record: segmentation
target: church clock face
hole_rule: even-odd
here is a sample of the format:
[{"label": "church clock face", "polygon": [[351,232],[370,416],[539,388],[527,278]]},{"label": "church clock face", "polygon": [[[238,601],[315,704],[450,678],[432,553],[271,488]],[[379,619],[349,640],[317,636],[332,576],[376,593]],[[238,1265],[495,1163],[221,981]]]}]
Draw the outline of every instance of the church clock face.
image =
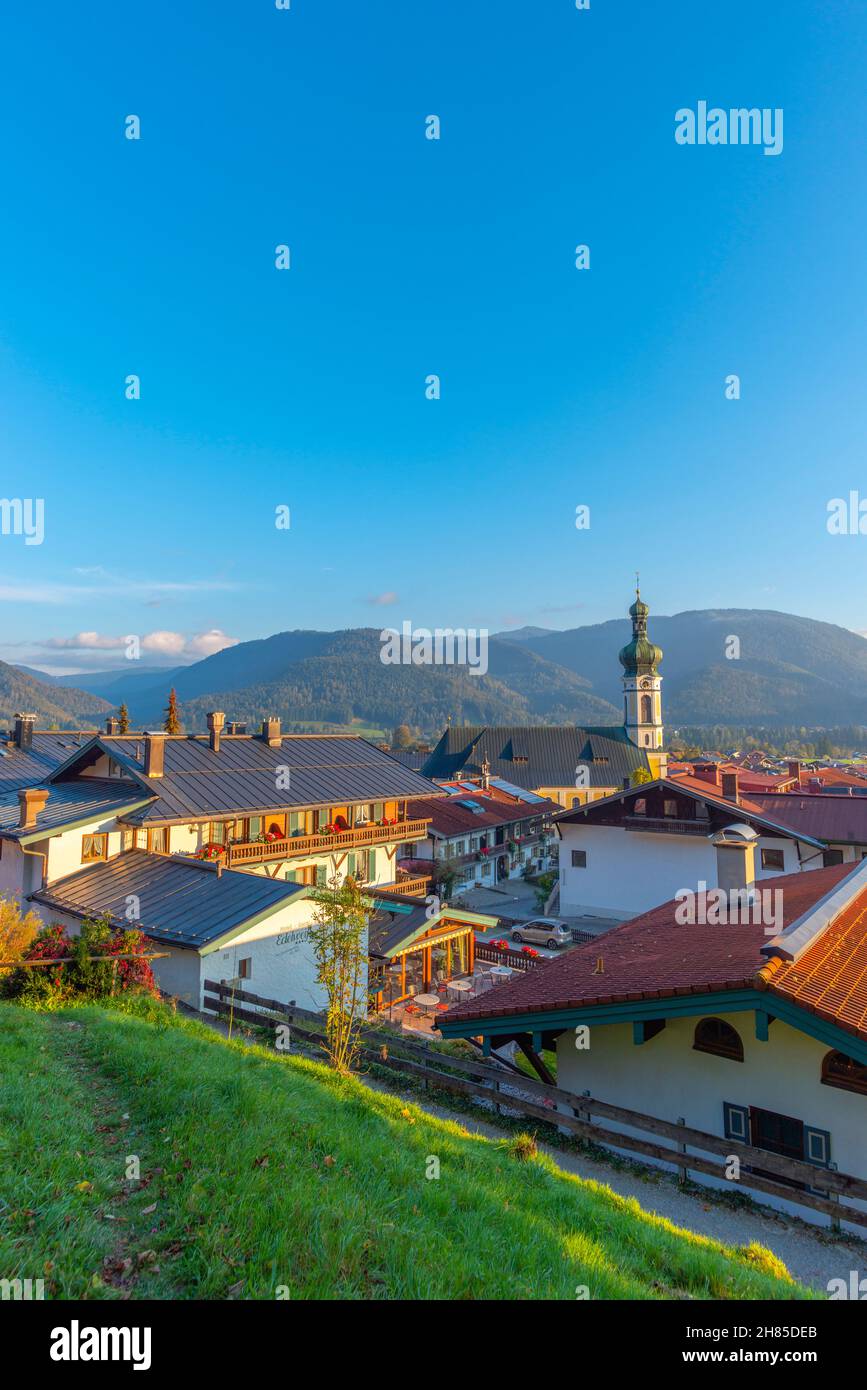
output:
[{"label": "church clock face", "polygon": [[645,690],[650,688],[651,684],[650,680],[647,678],[643,678],[640,683],[640,688]]}]

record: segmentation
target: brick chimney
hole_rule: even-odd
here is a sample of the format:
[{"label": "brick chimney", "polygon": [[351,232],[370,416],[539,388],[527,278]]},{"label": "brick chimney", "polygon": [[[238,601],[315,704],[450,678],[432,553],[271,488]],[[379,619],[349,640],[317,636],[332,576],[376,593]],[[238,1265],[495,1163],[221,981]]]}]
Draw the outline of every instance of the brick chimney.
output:
[{"label": "brick chimney", "polygon": [[718,787],[720,783],[720,775],[718,766],[715,764],[703,764],[701,765],[693,765],[693,776],[700,780],[705,781],[714,786]]},{"label": "brick chimney", "polygon": [[18,796],[20,808],[19,823],[19,829],[29,829],[35,827],[38,816],[44,808],[49,796],[48,790],[32,788],[18,790]]},{"label": "brick chimney", "polygon": [[158,732],[149,732],[145,735],[144,744],[144,771],[146,776],[157,778],[162,777],[164,772],[165,734]]},{"label": "brick chimney", "polygon": [[106,719],[106,734],[112,736],[119,735],[121,731],[120,727],[121,723],[120,719],[116,716],[108,716]]},{"label": "brick chimney", "polygon": [[207,722],[209,733],[209,744],[210,748],[214,753],[219,752],[222,732],[225,722],[225,715],[221,710],[207,713]]},{"label": "brick chimney", "polygon": [[788,777],[796,779],[799,789],[801,784],[801,767],[799,762],[792,760],[787,762]]},{"label": "brick chimney", "polygon": [[281,747],[281,723],[279,718],[271,718],[262,720],[262,738],[267,742],[269,747],[276,748]]},{"label": "brick chimney", "polygon": [[19,749],[28,750],[32,748],[33,734],[36,717],[35,713],[16,713],[14,725],[14,742]]},{"label": "brick chimney", "polygon": [[721,777],[721,784],[722,796],[726,799],[738,804],[740,799],[739,788],[739,771],[732,771],[730,772],[722,772]]}]

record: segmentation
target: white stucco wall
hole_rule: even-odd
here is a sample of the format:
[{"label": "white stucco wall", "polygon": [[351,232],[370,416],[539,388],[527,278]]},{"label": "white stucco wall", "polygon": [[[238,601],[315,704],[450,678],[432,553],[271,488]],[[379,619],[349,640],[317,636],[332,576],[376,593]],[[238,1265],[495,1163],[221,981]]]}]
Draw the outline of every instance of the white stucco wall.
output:
[{"label": "white stucco wall", "polygon": [[[288,905],[245,932],[223,948],[209,951],[201,956],[200,980],[203,987],[205,979],[218,980],[233,978],[238,974],[238,962],[245,957],[251,960],[251,975],[239,988],[284,1002],[293,1000],[301,1007],[315,1011],[323,1008],[327,1002],[324,988],[316,982],[316,964],[308,929],[317,905],[307,899]],[[361,998],[366,1009],[366,976],[362,982]]]},{"label": "white stucco wall", "polygon": [[84,835],[100,833],[108,833],[108,858],[120,852],[122,845],[122,834],[113,815],[105,816],[52,837],[48,842],[48,882],[52,882],[85,867],[82,862],[82,843]]},{"label": "white stucco wall", "polygon": [[[761,1107],[831,1133],[831,1160],[844,1172],[867,1179],[867,1097],[821,1084],[821,1063],[829,1048],[777,1019],[771,1024],[767,1043],[756,1040],[753,1012],[718,1015],[738,1031],[744,1045],[744,1063],[693,1050],[695,1025],[703,1015],[667,1021],[662,1033],[638,1047],[632,1041],[632,1024],[591,1025],[589,1049],[576,1050],[573,1030],[557,1039],[558,1085],[580,1097],[585,1090],[598,1099],[674,1123],[682,1119],[689,1126],[720,1137],[725,1137],[723,1103]],[[828,1226],[831,1217],[745,1187],[743,1191],[758,1201]],[[604,1127],[665,1143],[661,1138],[599,1118]],[[693,1172],[694,1180],[731,1191],[732,1183]],[[655,1162],[638,1154],[631,1155],[638,1163]],[[863,1236],[864,1228],[849,1227]]]},{"label": "white stucco wall", "polygon": [[[710,888],[718,885],[716,850],[705,836],[632,831],[613,827],[563,823],[560,856],[560,911],[567,914],[580,908],[594,908],[621,916],[635,915],[672,899],[680,889],[695,888],[703,880]],[[771,880],[783,873],[795,873],[801,868],[795,840],[762,836],[757,843],[755,855],[756,880]],[[779,872],[761,870],[761,848],[782,849],[785,867]],[[588,856],[586,868],[572,868],[571,850],[584,850]],[[802,867],[822,868],[821,854]],[[804,854],[813,852],[805,847]]]}]

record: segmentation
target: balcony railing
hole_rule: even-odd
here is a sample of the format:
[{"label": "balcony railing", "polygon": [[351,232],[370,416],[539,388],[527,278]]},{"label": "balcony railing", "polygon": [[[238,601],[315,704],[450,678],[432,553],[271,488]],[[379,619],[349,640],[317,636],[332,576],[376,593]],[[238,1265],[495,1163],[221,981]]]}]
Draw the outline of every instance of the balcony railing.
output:
[{"label": "balcony railing", "polygon": [[623,819],[624,828],[628,830],[642,830],[654,833],[664,833],[703,836],[707,837],[711,833],[712,828],[709,822],[663,817],[655,817],[644,815],[625,815]]},{"label": "balcony railing", "polygon": [[233,843],[228,846],[225,855],[226,866],[231,867],[330,852],[334,850],[362,848],[387,843],[400,843],[422,839],[427,835],[428,819],[398,821],[389,825],[368,824],[328,834],[298,835],[277,840]]},{"label": "balcony railing", "polygon": [[431,880],[430,876],[421,876],[417,877],[400,877],[395,882],[370,885],[371,888],[377,888],[384,892],[410,896],[424,897],[429,891]]}]

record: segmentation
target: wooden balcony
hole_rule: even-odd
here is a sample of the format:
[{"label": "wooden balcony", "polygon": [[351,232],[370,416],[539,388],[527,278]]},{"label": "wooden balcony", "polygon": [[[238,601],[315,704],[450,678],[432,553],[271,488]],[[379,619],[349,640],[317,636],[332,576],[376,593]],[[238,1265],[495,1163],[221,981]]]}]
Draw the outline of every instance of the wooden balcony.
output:
[{"label": "wooden balcony", "polygon": [[431,876],[410,877],[404,876],[391,883],[370,885],[372,889],[377,888],[386,893],[420,897],[426,896],[430,890]]},{"label": "wooden balcony", "polygon": [[226,847],[225,862],[227,867],[242,867],[252,864],[296,857],[323,854],[339,850],[350,850],[383,844],[400,843],[423,839],[427,833],[429,819],[403,820],[390,825],[367,824],[329,834],[298,835],[272,841],[236,842]]},{"label": "wooden balcony", "polygon": [[643,815],[624,815],[622,824],[626,830],[686,835],[702,836],[707,837],[713,832],[710,822]]}]

